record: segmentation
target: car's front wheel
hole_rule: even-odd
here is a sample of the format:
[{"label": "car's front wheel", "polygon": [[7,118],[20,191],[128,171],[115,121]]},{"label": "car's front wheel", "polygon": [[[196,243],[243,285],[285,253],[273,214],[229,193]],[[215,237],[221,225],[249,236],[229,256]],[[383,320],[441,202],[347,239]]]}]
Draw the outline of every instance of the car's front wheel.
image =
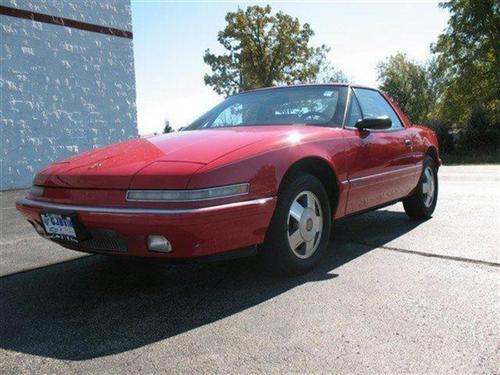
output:
[{"label": "car's front wheel", "polygon": [[264,243],[260,250],[260,254],[268,266],[272,267],[272,271],[289,274],[295,274],[307,271],[313,267],[319,262],[327,247],[331,228],[331,211],[328,196],[322,183],[314,176],[307,174],[300,174],[286,179],[280,193],[276,209]]}]

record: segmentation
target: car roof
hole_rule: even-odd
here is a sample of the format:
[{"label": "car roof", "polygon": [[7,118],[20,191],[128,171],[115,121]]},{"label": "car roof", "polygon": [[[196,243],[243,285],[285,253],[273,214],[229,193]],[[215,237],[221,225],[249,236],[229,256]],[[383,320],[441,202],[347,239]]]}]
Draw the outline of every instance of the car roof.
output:
[{"label": "car roof", "polygon": [[275,90],[281,89],[301,87],[321,87],[338,86],[345,87],[360,88],[373,90],[380,91],[376,88],[372,87],[363,85],[347,83],[311,83],[309,84],[299,84],[289,85],[277,86],[267,87],[243,91],[239,93],[231,95],[232,96],[240,95],[242,94],[255,92]]}]

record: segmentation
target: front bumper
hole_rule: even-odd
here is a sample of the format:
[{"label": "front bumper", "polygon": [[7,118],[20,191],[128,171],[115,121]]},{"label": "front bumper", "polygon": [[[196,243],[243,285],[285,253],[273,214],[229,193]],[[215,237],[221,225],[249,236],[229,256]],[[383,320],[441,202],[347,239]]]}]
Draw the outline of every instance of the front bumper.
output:
[{"label": "front bumper", "polygon": [[[91,234],[113,233],[118,244],[123,244],[119,250],[105,241],[90,240],[84,244],[57,243],[69,248],[87,252],[145,257],[182,258],[204,257],[232,250],[256,245],[262,243],[274,211],[277,197],[264,198],[192,209],[165,209],[88,206],[80,205],[58,204],[24,198],[16,201],[16,207],[30,223],[40,225],[40,212],[45,211],[59,211],[76,212],[79,220]],[[172,243],[173,251],[169,253],[150,252],[147,248],[147,235],[163,235]]]}]

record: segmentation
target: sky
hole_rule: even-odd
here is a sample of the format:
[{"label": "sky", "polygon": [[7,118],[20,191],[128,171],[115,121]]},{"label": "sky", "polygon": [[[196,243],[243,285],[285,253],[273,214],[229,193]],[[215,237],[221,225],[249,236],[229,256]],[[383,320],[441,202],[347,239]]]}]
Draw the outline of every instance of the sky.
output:
[{"label": "sky", "polygon": [[438,7],[438,1],[418,0],[411,1],[397,0],[306,1],[248,2],[222,1],[212,2],[145,0],[132,0],[132,11],[137,97],[138,127],[141,135],[162,131],[166,118],[175,129],[186,125],[224,99],[204,84],[203,77],[210,70],[203,60],[204,51],[208,48],[219,53],[224,51],[217,42],[217,33],[225,27],[225,13],[254,4],[264,5],[269,3],[274,11],[283,11],[310,24],[315,33],[311,45],[327,44],[331,49],[328,56],[332,64],[343,71],[354,83],[377,86],[376,64],[397,52],[404,52],[412,59],[424,63],[430,56],[429,46],[446,27],[449,12]]}]

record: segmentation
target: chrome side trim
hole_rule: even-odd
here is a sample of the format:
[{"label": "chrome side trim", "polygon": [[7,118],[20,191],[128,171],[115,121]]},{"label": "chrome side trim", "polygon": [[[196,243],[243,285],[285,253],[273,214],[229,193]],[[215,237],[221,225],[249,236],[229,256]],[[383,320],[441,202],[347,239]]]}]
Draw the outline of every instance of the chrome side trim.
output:
[{"label": "chrome side trim", "polygon": [[23,206],[34,207],[45,209],[61,210],[78,211],[96,213],[125,214],[152,214],[167,215],[186,214],[203,213],[220,210],[243,207],[264,205],[277,198],[274,197],[267,197],[258,199],[236,202],[213,206],[188,209],[166,209],[144,208],[131,208],[87,206],[76,205],[58,204],[32,200],[27,198],[23,198],[16,201],[15,203]]},{"label": "chrome side trim", "polygon": [[349,180],[354,186],[357,186],[363,183],[372,179],[387,176],[398,174],[400,173],[407,172],[408,175],[413,174],[417,174],[417,168],[415,165],[411,165],[411,166],[399,168],[394,170],[379,173],[366,176],[358,177],[353,178]]}]

